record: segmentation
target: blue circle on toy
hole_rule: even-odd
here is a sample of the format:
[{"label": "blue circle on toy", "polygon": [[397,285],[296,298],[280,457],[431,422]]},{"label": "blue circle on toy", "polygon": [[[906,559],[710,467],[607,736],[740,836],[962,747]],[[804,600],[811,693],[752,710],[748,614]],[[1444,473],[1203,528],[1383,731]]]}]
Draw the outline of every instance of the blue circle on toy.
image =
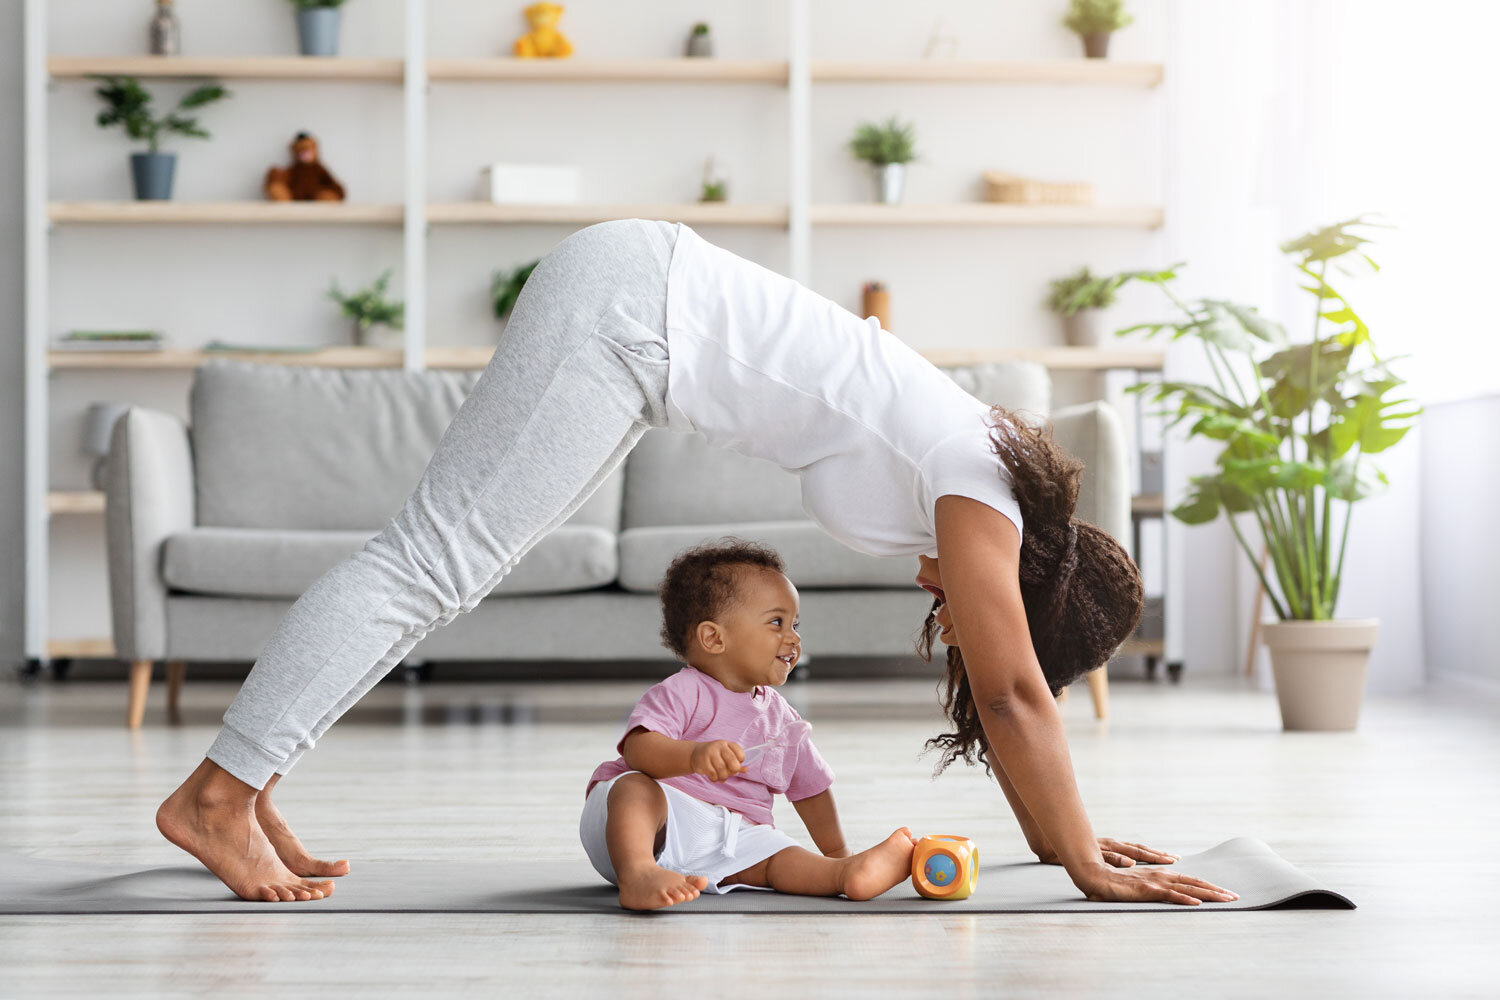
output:
[{"label": "blue circle on toy", "polygon": [[945,886],[953,882],[957,875],[957,865],[951,857],[945,854],[934,854],[926,860],[924,867],[924,876],[929,883],[938,886]]}]

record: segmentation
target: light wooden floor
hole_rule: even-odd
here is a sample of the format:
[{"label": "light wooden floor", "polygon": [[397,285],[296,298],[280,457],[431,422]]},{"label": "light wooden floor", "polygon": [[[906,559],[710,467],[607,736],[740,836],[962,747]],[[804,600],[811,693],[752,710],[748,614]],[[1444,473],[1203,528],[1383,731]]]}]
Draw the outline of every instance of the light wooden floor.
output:
[{"label": "light wooden floor", "polygon": [[[1235,835],[1255,835],[1360,903],[1359,911],[884,917],[640,916],[386,915],[126,916],[0,918],[0,996],[58,995],[385,996],[407,993],[648,997],[941,995],[946,996],[1448,997],[1500,995],[1500,842],[1500,701],[1440,687],[1409,698],[1369,701],[1357,734],[1282,734],[1273,696],[1190,674],[1182,686],[1116,683],[1109,725],[1093,723],[1082,687],[1063,707],[1079,779],[1097,831],[1189,854]],[[607,751],[642,682],[577,683],[382,685],[341,723],[282,786],[279,802],[310,847],[331,857],[363,859],[536,857],[590,871],[575,834],[585,776]],[[155,804],[198,761],[235,686],[188,680],[185,726],[164,726],[159,682],[142,732],[123,730],[124,683],[0,684],[0,849],[48,858],[163,864],[183,859],[151,827]],[[820,747],[840,776],[835,788],[852,845],[868,843],[897,827],[972,835],[992,860],[1025,852],[999,792],[978,773],[957,769],[934,783],[917,753],[939,718],[930,681],[807,682],[784,690],[815,726]],[[807,841],[793,810],[781,805],[777,822]]]}]

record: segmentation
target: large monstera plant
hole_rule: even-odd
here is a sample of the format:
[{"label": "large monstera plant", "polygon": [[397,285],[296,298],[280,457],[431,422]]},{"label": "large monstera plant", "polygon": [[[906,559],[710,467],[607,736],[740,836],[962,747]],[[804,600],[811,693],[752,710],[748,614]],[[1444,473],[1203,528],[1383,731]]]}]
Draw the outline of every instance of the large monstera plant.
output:
[{"label": "large monstera plant", "polygon": [[[1171,513],[1189,525],[1210,523],[1223,511],[1281,620],[1332,620],[1338,600],[1353,504],[1381,491],[1389,481],[1369,458],[1400,442],[1421,410],[1408,399],[1393,397],[1404,383],[1376,353],[1368,328],[1345,297],[1328,282],[1330,267],[1351,276],[1355,262],[1379,271],[1363,247],[1372,241],[1359,233],[1377,225],[1360,216],[1307,234],[1280,245],[1307,281],[1301,287],[1317,299],[1311,343],[1291,343],[1283,327],[1251,307],[1214,299],[1184,301],[1172,290],[1177,271],[1132,272],[1131,279],[1157,284],[1184,316],[1181,320],[1142,324],[1117,332],[1121,335],[1143,330],[1147,337],[1198,338],[1214,373],[1214,385],[1173,381],[1147,382],[1132,388],[1157,402],[1172,427],[1191,421],[1187,435],[1224,442],[1213,473],[1192,477],[1188,498]],[[1268,578],[1239,524],[1239,515],[1251,515],[1264,541],[1276,586]]]}]

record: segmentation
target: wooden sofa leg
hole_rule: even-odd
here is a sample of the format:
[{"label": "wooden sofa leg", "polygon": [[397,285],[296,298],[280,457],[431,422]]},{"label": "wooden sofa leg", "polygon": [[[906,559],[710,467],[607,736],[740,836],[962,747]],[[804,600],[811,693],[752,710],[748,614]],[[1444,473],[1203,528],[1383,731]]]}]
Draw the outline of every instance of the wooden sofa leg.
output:
[{"label": "wooden sofa leg", "polygon": [[132,660],[130,664],[129,681],[129,694],[127,724],[130,729],[139,729],[142,723],[152,675],[153,661],[148,660]]},{"label": "wooden sofa leg", "polygon": [[1107,667],[1099,667],[1087,675],[1096,719],[1103,720],[1108,717],[1108,690]]},{"label": "wooden sofa leg", "polygon": [[167,711],[169,720],[175,723],[180,720],[179,707],[179,699],[182,686],[185,678],[187,666],[186,661],[174,660],[166,663],[167,685]]}]

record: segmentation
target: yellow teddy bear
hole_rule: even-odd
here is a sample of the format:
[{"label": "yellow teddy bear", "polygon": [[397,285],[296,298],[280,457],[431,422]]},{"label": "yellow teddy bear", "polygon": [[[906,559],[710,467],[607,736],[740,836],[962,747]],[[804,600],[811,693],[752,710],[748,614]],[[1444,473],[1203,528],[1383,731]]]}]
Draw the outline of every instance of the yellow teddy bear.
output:
[{"label": "yellow teddy bear", "polygon": [[556,30],[556,26],[565,8],[559,4],[539,2],[525,8],[524,14],[532,30],[515,41],[514,54],[521,58],[565,58],[571,56],[573,49],[566,37]]}]

